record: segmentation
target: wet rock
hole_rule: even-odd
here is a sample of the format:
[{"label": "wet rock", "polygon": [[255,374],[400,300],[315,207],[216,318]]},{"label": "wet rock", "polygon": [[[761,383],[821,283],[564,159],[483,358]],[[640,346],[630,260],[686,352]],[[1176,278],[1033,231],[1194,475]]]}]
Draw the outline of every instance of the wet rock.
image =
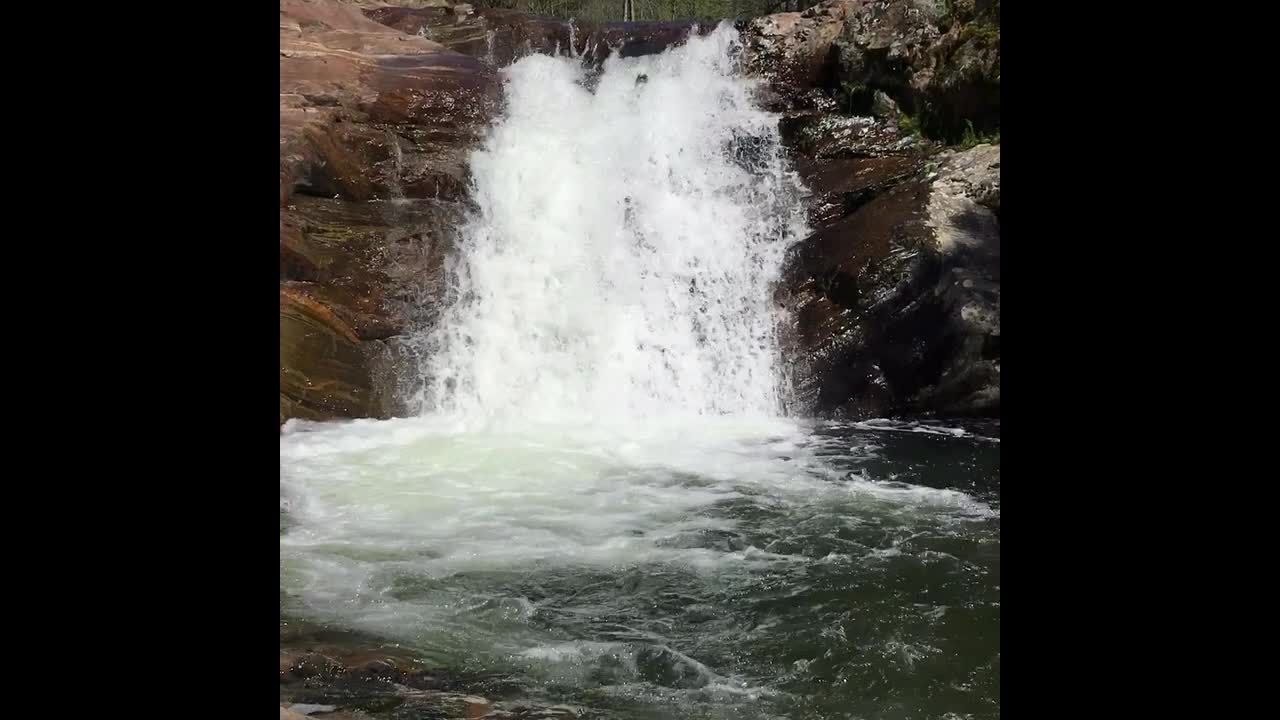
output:
[{"label": "wet rock", "polygon": [[548,707],[529,708],[531,709],[526,711],[520,717],[532,720],[536,717],[545,717],[551,719],[576,720],[581,714],[581,708],[573,707],[566,705],[555,705]]},{"label": "wet rock", "polygon": [[465,710],[465,717],[469,720],[477,720],[486,716],[492,708],[492,704],[485,698],[477,696],[467,696],[462,699]]},{"label": "wet rock", "polygon": [[953,154],[944,158],[944,168],[937,180],[938,189],[944,194],[966,198],[998,214],[1000,209],[1000,149],[998,145],[983,144],[966,151]]},{"label": "wet rock", "polygon": [[792,310],[795,323],[787,340],[788,351],[796,358],[797,397],[802,411],[858,417],[917,412],[987,415],[999,414],[999,222],[990,206],[999,202],[999,146],[978,146],[968,151],[943,155],[931,161],[883,167],[875,159],[837,169],[818,164],[808,169],[818,188],[826,193],[826,211],[819,211],[819,229],[796,248],[787,269],[782,302]]},{"label": "wet rock", "polygon": [[293,704],[316,705],[333,705],[347,710],[374,713],[386,712],[397,708],[406,702],[405,694],[393,685],[360,681],[341,675],[336,677],[330,676],[313,676],[301,681],[282,684],[281,696]]},{"label": "wet rock", "polygon": [[741,24],[744,67],[754,74],[767,80],[773,93],[764,96],[764,104],[771,110],[782,112],[835,110],[827,94],[818,91],[834,84],[836,66],[833,60],[833,44],[843,30],[846,16],[857,3],[846,0],[830,0],[801,12],[780,13],[758,17]]},{"label": "wet rock", "polygon": [[539,706],[517,706],[510,714],[501,716],[492,712],[489,717],[510,717],[519,720],[576,720],[581,714],[581,709],[565,705],[558,705],[549,707]]},{"label": "wet rock", "polygon": [[492,67],[426,38],[403,33],[365,17],[358,5],[332,0],[280,0],[281,163],[280,178],[281,358],[280,422],[291,418],[386,417],[404,410],[396,356],[387,343],[420,318],[408,306],[422,303],[432,282],[418,260],[444,248],[400,208],[418,198],[458,204],[464,199],[467,183],[466,158],[497,106],[498,82]]},{"label": "wet rock", "polygon": [[686,659],[667,649],[644,646],[637,649],[635,656],[636,671],[642,681],[662,687],[685,689],[693,689],[706,686],[709,681],[705,670]]},{"label": "wet rock", "polygon": [[901,114],[897,104],[889,95],[880,90],[876,90],[872,92],[871,114],[876,117],[891,119],[896,120]]},{"label": "wet rock", "polygon": [[352,327],[332,307],[293,286],[284,285],[280,293],[280,411],[282,420],[295,417],[320,420],[335,417],[388,417],[393,405],[382,386],[375,385],[375,379],[389,361],[386,346],[378,342],[363,343]]},{"label": "wet rock", "polygon": [[999,415],[999,147],[986,145],[939,155],[940,141],[973,141],[999,127],[999,3],[931,0],[829,0],[802,13],[780,13],[742,23],[745,65],[768,82],[762,98],[768,107],[782,113],[780,129],[810,190],[809,217],[816,231],[793,250],[778,298],[795,320],[783,344],[794,365],[797,413],[858,416],[921,412]]},{"label": "wet rock", "polygon": [[410,672],[405,674],[402,680],[403,684],[408,687],[420,690],[445,690],[455,686],[455,681],[446,674],[440,671],[431,669],[424,669]]},{"label": "wet rock", "polygon": [[451,720],[450,713],[441,705],[437,699],[410,699],[397,706],[388,716],[390,720]]},{"label": "wet rock", "polygon": [[502,695],[516,695],[524,690],[497,676],[417,668],[418,658],[398,647],[384,645],[379,639],[364,634],[301,622],[282,623],[281,680],[282,708],[297,715],[322,720],[368,720],[372,718],[446,718],[450,720],[465,718],[573,718],[579,714],[573,707],[520,704],[507,708],[473,692],[478,687]]},{"label": "wet rock", "polygon": [[312,715],[322,713],[331,713],[338,709],[335,705],[308,704],[298,703],[289,707],[290,711],[303,716]]},{"label": "wet rock", "polygon": [[404,674],[397,666],[394,661],[387,659],[374,659],[351,668],[348,672],[348,676],[354,679],[369,682],[398,682],[403,678]]},{"label": "wet rock", "polygon": [[345,671],[344,666],[333,658],[317,653],[307,653],[296,660],[287,672],[289,679],[304,679],[316,677],[325,678],[337,677]]},{"label": "wet rock", "polygon": [[901,132],[897,121],[869,116],[847,116],[836,114],[809,114],[785,118],[781,123],[780,129],[792,148],[807,156],[817,158],[862,157],[875,157],[918,154],[924,145],[920,138]]},{"label": "wet rock", "polygon": [[283,680],[286,675],[295,664],[306,654],[298,651],[290,651],[281,649],[280,654],[280,675]]},{"label": "wet rock", "polygon": [[828,159],[802,158],[797,160],[796,167],[811,194],[808,202],[810,223],[817,227],[847,216],[894,185],[920,172],[924,165],[924,160],[907,156],[893,156],[880,158],[848,158]]}]

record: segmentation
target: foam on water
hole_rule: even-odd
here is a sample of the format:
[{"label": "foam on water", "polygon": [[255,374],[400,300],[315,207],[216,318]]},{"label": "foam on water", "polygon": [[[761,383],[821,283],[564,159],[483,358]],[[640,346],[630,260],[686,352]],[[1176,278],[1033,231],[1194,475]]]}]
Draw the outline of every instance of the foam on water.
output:
[{"label": "foam on water", "polygon": [[751,522],[730,510],[744,504],[779,516],[824,517],[839,525],[853,525],[862,517],[908,517],[914,522],[942,524],[997,516],[990,507],[958,491],[915,486],[842,471],[832,465],[829,448],[792,423],[709,416],[696,425],[660,424],[625,430],[530,424],[521,432],[461,430],[452,418],[419,418],[335,425],[291,424],[282,435],[282,491],[296,526],[280,540],[286,564],[306,577],[305,594],[331,611],[363,613],[358,598],[389,607],[373,587],[388,571],[441,579],[459,573],[531,571],[571,568],[613,569],[647,564],[676,565],[700,573],[748,572],[780,565],[802,565],[815,561],[806,555],[743,543],[721,545],[702,541],[709,536],[737,537]]},{"label": "foam on water", "polygon": [[960,427],[950,427],[934,423],[927,423],[919,421],[908,421],[885,418],[875,418],[851,423],[851,427],[863,430],[891,432],[904,432],[965,438],[986,442],[999,443],[1001,438],[981,435]]}]

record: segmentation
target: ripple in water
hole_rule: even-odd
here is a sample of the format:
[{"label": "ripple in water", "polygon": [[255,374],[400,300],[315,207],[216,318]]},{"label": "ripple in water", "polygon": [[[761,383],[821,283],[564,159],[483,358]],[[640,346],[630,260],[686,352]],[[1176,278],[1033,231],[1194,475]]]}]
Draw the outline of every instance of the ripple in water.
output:
[{"label": "ripple in water", "polygon": [[[999,576],[998,447],[966,438],[712,419],[637,435],[542,426],[519,434],[457,430],[445,419],[416,419],[336,425],[291,424],[282,438],[283,487],[293,525],[281,540],[283,577],[293,613],[393,639],[449,666],[495,673],[530,697],[607,709],[617,717],[809,717],[930,717],[953,711],[984,718],[997,716]],[[882,480],[871,469],[895,468],[913,482]],[[854,453],[874,442],[880,450]]]}]

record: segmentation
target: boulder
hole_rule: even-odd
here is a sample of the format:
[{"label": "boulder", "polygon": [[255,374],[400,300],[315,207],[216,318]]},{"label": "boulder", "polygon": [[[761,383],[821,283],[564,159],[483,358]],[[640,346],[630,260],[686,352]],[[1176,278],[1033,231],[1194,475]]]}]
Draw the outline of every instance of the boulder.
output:
[{"label": "boulder", "polygon": [[768,82],[762,96],[762,105],[771,110],[781,112],[813,111],[829,113],[838,109],[829,92],[822,92],[834,86],[837,66],[834,54],[835,42],[843,32],[847,16],[861,4],[853,0],[828,0],[802,12],[775,13],[739,23],[743,45],[742,61],[745,69]]},{"label": "boulder", "polygon": [[981,145],[962,152],[950,152],[927,159],[873,158],[811,163],[801,169],[814,192],[811,217],[819,229],[792,250],[779,300],[790,309],[793,320],[784,344],[794,364],[797,412],[850,417],[924,413],[991,416],[999,414],[999,146]]},{"label": "boulder", "polygon": [[741,23],[746,68],[769,81],[762,98],[768,108],[785,113],[835,113],[895,117],[900,109],[913,117],[927,136],[954,142],[969,133],[975,137],[989,136],[999,130],[1000,62],[999,2],[983,0],[828,0],[802,12],[772,14]]},{"label": "boulder", "polygon": [[959,140],[966,131],[985,136],[998,130],[1000,114],[999,3],[968,0],[892,0],[851,4],[839,38],[835,41],[836,85],[871,102],[877,91],[885,93],[907,112],[918,117],[925,134],[952,141]]}]

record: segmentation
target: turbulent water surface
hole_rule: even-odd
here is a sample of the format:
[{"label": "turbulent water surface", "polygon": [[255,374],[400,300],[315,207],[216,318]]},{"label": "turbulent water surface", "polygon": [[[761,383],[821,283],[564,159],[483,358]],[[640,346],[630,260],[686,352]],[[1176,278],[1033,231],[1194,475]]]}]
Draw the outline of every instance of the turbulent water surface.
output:
[{"label": "turbulent water surface", "polygon": [[786,379],[779,362],[772,289],[788,246],[804,233],[802,188],[783,162],[773,117],[753,107],[751,84],[733,74],[735,34],[725,27],[660,56],[609,61],[601,75],[589,78],[573,59],[532,56],[506,70],[507,110],[473,160],[478,205],[450,269],[453,293],[437,326],[419,337],[424,354],[421,416],[387,421],[287,425],[281,437],[282,512],[281,567],[285,615],[390,641],[423,661],[478,677],[477,693],[580,705],[605,718],[993,718],[999,716],[999,427],[949,427],[905,422],[815,423],[786,417]]}]

